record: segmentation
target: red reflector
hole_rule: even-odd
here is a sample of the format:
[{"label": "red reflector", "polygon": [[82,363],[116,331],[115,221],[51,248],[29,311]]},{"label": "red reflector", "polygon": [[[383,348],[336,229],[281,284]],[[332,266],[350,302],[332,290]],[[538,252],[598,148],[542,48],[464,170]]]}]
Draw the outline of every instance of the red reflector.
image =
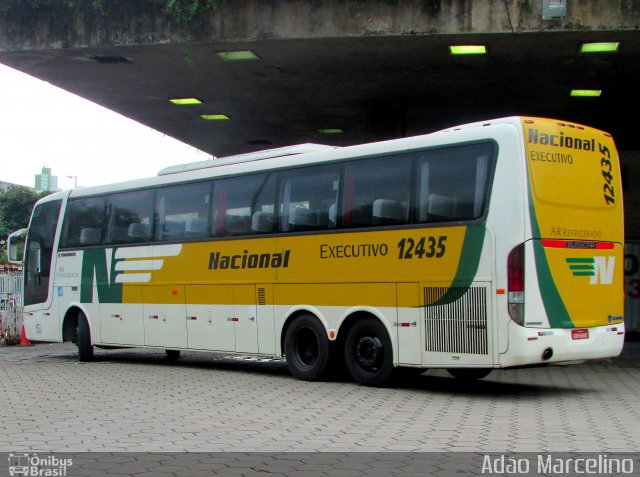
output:
[{"label": "red reflector", "polygon": [[539,339],[536,337],[530,337],[529,336],[528,341],[534,341]]},{"label": "red reflector", "polygon": [[410,327],[410,323],[406,322],[402,322],[401,325],[401,327]]},{"label": "red reflector", "polygon": [[572,340],[576,340],[587,339],[589,338],[589,330],[587,329],[572,329],[571,332]]}]

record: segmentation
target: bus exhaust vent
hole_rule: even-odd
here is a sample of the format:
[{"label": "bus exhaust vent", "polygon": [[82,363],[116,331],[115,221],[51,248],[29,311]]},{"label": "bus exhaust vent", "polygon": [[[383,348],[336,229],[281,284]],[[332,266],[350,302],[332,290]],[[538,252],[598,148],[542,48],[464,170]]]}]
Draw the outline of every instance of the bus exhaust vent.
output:
[{"label": "bus exhaust vent", "polygon": [[257,289],[258,301],[258,305],[265,305],[266,303],[266,295],[265,288],[259,288]]},{"label": "bus exhaust vent", "polygon": [[487,323],[487,291],[485,287],[473,286],[469,288],[457,287],[424,287],[426,326],[426,351],[468,354],[488,354]]}]

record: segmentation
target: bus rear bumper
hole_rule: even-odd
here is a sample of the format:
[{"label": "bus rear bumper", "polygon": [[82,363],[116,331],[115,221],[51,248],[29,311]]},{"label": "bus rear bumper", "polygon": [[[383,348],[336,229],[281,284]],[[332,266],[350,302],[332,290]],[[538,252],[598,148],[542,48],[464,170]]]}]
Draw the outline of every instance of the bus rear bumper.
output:
[{"label": "bus rear bumper", "polygon": [[499,362],[500,367],[524,366],[528,365],[562,363],[581,362],[586,360],[616,357],[621,353],[624,343],[625,328],[623,323],[597,327],[573,329],[547,329],[525,328],[513,323],[509,323],[509,343],[507,351],[500,355]]}]

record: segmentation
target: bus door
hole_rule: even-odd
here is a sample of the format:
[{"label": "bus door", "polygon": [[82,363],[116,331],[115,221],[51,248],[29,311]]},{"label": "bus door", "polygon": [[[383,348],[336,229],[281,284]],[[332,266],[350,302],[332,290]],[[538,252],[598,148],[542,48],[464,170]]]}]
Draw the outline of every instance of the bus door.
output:
[{"label": "bus door", "polygon": [[[24,304],[26,308],[30,305],[53,303],[50,296],[52,280],[51,273],[54,267],[54,242],[62,200],[57,200],[39,204],[33,211],[26,244],[24,271]],[[26,318],[25,323],[27,335],[30,339],[38,339],[38,336],[59,336],[59,323],[57,313],[43,307],[38,312],[32,312],[26,311]]]}]

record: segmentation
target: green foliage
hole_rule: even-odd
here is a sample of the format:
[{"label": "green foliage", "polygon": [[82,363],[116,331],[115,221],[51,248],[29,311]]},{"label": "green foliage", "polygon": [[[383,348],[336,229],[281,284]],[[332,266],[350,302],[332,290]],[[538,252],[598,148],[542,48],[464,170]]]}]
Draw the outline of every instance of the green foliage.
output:
[{"label": "green foliage", "polygon": [[[38,193],[33,189],[17,186],[19,187],[13,187],[5,192],[0,192],[0,242],[1,246],[0,257],[0,264],[7,264],[6,242],[8,235],[17,230],[27,227],[33,207],[36,201],[49,193]],[[19,244],[20,253],[23,244]]]},{"label": "green foliage", "polygon": [[33,207],[36,201],[49,194],[47,193],[39,193],[30,188],[17,186],[19,187],[13,187],[5,192],[0,192],[0,239],[5,240],[10,233],[19,229],[27,227]]},{"label": "green foliage", "polygon": [[192,63],[190,52],[190,28],[195,16],[205,11],[212,11],[216,9],[220,0],[165,0],[164,13],[173,18],[179,24],[184,48],[185,60],[190,67]]}]

